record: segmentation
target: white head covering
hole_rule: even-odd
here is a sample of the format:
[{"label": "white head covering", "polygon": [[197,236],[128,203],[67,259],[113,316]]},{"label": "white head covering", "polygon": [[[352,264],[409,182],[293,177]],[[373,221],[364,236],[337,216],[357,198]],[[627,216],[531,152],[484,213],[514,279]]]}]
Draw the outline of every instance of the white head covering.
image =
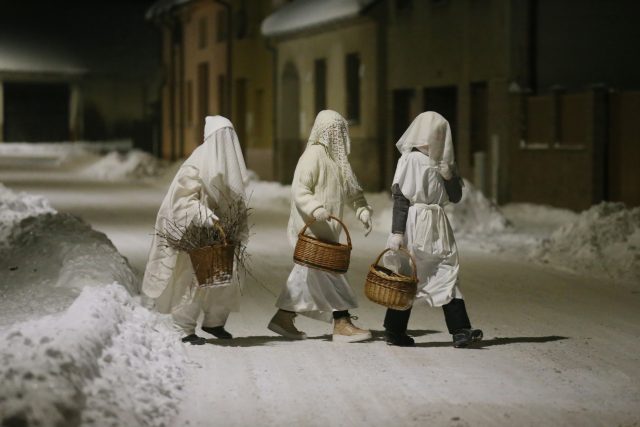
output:
[{"label": "white head covering", "polygon": [[450,126],[447,120],[437,112],[427,111],[417,116],[396,144],[396,146],[402,154],[408,153],[414,148],[428,146],[429,157],[437,162],[443,162],[452,167],[454,163],[454,153]]},{"label": "white head covering", "polygon": [[204,143],[198,146],[184,164],[196,167],[199,171],[199,175],[203,182],[206,194],[214,200],[219,201],[218,192],[222,190],[228,191],[232,194],[245,195],[245,190],[249,182],[249,178],[237,135],[232,124],[227,118],[220,116],[209,116],[205,118]]},{"label": "white head covering", "polygon": [[348,156],[350,153],[350,140],[348,130],[348,122],[338,113],[331,110],[324,110],[319,112],[315,120],[308,142],[307,147],[316,144],[320,144],[325,146],[330,156],[337,164],[341,173],[343,185],[345,190],[348,195],[353,195],[363,190],[360,186],[348,160]]}]

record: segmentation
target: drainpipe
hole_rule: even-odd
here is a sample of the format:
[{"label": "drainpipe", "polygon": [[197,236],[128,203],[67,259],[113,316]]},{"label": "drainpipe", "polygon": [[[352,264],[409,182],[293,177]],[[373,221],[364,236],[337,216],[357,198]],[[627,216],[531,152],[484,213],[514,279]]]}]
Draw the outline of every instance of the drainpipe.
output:
[{"label": "drainpipe", "polygon": [[228,111],[224,112],[228,117],[232,118],[232,92],[231,90],[233,81],[232,76],[232,49],[233,35],[232,26],[233,22],[232,11],[232,7],[229,1],[225,0],[213,0],[215,3],[219,4],[225,8],[227,12],[227,80],[228,82],[226,90],[226,103]]}]

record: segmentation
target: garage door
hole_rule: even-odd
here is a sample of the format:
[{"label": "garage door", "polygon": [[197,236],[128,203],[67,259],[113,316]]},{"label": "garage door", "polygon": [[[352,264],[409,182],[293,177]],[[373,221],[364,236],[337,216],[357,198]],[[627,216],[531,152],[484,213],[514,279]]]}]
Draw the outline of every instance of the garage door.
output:
[{"label": "garage door", "polygon": [[13,83],[4,83],[4,110],[5,114],[4,121],[4,140],[10,142],[31,142],[64,141],[69,139],[69,86],[65,84]]}]

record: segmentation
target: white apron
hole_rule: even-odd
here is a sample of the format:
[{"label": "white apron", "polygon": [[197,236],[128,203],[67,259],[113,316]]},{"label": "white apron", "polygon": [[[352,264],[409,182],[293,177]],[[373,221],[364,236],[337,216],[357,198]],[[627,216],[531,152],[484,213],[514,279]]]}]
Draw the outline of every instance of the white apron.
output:
[{"label": "white apron", "polygon": [[[412,202],[409,208],[403,244],[413,256],[417,265],[418,287],[417,301],[423,301],[430,306],[438,307],[446,304],[454,298],[464,298],[458,286],[458,275],[459,267],[457,247],[451,226],[442,206],[449,201],[441,178],[434,163],[430,158],[419,152],[412,152],[403,155],[399,161],[393,184],[398,184],[404,196]],[[409,275],[412,269],[406,256],[388,251],[383,258],[383,265],[394,271]]]}]

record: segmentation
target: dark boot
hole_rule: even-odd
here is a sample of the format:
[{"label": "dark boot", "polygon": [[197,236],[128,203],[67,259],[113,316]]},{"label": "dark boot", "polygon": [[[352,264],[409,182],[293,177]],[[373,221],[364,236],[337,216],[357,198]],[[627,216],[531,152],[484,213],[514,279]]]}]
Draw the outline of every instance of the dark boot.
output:
[{"label": "dark boot", "polygon": [[214,336],[219,339],[231,339],[233,338],[231,334],[223,328],[225,327],[223,326],[211,327],[207,327],[203,326],[201,329],[205,332],[206,332]]},{"label": "dark boot", "polygon": [[474,343],[482,340],[483,336],[482,330],[470,328],[471,329],[461,329],[453,334],[453,344],[455,348],[463,348],[468,346]]},{"label": "dark boot", "polygon": [[406,332],[411,312],[411,308],[403,311],[389,308],[386,313],[384,322],[386,342],[390,345],[403,346],[409,347],[415,345],[413,338],[409,336]]},{"label": "dark boot", "polygon": [[483,338],[483,334],[481,330],[472,328],[468,316],[464,300],[460,299],[452,299],[449,303],[443,306],[446,324],[449,332],[452,336],[454,347],[459,348],[466,347],[475,342],[479,341]]},{"label": "dark boot", "polygon": [[206,342],[205,338],[197,336],[196,334],[191,334],[182,338],[181,341],[184,343],[189,343],[192,345],[204,345]]}]

